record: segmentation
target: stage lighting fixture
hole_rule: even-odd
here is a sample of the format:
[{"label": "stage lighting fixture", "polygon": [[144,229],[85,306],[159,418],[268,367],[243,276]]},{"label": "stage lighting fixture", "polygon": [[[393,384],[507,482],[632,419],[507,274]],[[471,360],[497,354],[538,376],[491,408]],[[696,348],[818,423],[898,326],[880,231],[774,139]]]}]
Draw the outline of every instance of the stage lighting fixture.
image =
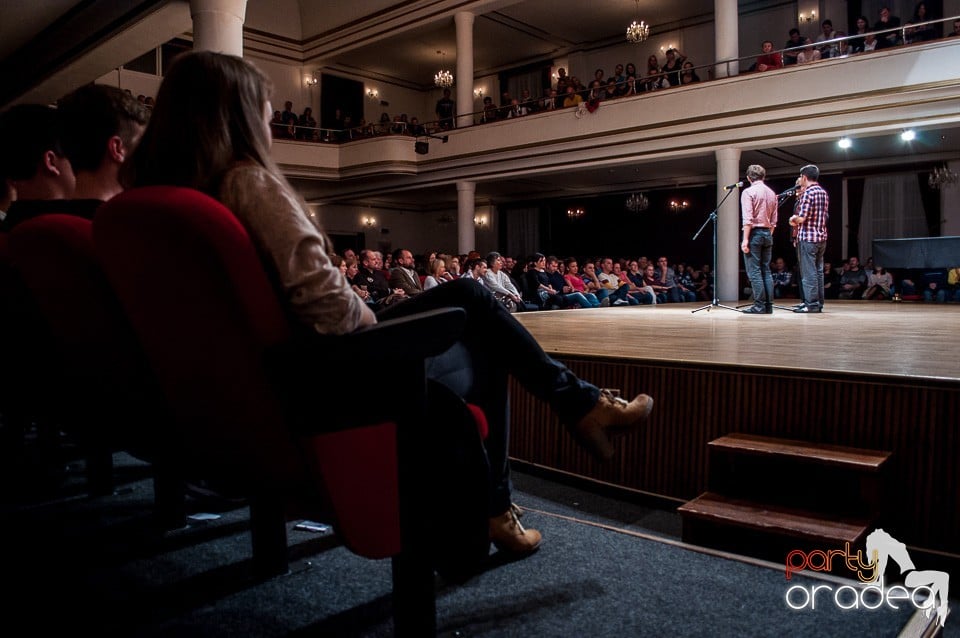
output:
[{"label": "stage lighting fixture", "polygon": [[429,143],[424,141],[415,141],[415,152],[418,154],[424,154],[422,155],[428,154],[429,150]]},{"label": "stage lighting fixture", "polygon": [[838,146],[842,149],[849,149],[852,145],[851,140],[847,137],[841,137],[838,142]]},{"label": "stage lighting fixture", "polygon": [[914,140],[916,136],[915,131],[911,129],[907,129],[901,132],[901,140],[907,142]]}]

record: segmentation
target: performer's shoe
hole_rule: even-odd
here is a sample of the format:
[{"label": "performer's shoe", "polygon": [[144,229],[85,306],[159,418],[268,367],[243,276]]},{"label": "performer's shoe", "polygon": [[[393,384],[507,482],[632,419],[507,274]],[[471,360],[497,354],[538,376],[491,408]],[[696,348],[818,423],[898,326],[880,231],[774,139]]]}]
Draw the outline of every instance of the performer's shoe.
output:
[{"label": "performer's shoe", "polygon": [[543,536],[536,530],[523,528],[513,504],[507,511],[500,515],[489,519],[489,533],[490,539],[499,550],[515,554],[530,554],[538,548]]},{"label": "performer's shoe", "polygon": [[792,310],[796,311],[800,309],[805,307],[806,305],[805,303],[801,303],[791,307]]},{"label": "performer's shoe", "polygon": [[813,313],[821,313],[821,307],[817,304],[802,304],[801,306],[794,308],[793,312],[798,313],[806,314]]},{"label": "performer's shoe", "polygon": [[742,311],[743,313],[748,314],[768,314],[763,304],[756,304]]},{"label": "performer's shoe", "polygon": [[765,302],[764,305],[764,311],[763,309],[764,314],[773,314],[773,304],[771,303]]},{"label": "performer's shoe", "polygon": [[588,450],[600,461],[606,461],[613,457],[615,450],[610,440],[610,435],[637,425],[650,416],[654,401],[650,396],[642,393],[629,402],[619,397],[614,397],[608,390],[601,390],[601,395],[596,405],[572,428],[572,432],[580,444]]}]

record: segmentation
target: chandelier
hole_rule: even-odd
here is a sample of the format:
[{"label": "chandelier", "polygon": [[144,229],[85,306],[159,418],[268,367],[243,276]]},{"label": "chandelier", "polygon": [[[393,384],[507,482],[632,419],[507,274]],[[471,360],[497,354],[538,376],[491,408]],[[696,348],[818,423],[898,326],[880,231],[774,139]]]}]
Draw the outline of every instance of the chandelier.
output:
[{"label": "chandelier", "polygon": [[685,200],[671,200],[668,205],[671,211],[675,213],[680,212],[688,208],[690,204]]},{"label": "chandelier", "polygon": [[575,220],[580,219],[585,215],[585,211],[581,208],[571,208],[567,210],[567,215],[569,219]]},{"label": "chandelier", "polygon": [[638,212],[646,210],[649,205],[649,199],[642,193],[632,193],[627,199],[625,203],[626,209],[632,212]]},{"label": "chandelier", "polygon": [[945,165],[941,167],[935,167],[929,176],[928,183],[931,188],[939,189],[956,184],[958,181],[958,176],[957,172],[951,170]]},{"label": "chandelier", "polygon": [[441,69],[435,75],[434,82],[437,87],[448,88],[454,84],[454,76],[449,70],[445,70],[443,62],[444,55],[442,51],[438,50],[437,52],[441,57]]},{"label": "chandelier", "polygon": [[[640,43],[646,40],[650,33],[650,26],[641,20],[639,21],[635,20],[626,28],[626,38],[629,43]],[[637,11],[639,15],[639,0],[636,0],[637,4]]]}]

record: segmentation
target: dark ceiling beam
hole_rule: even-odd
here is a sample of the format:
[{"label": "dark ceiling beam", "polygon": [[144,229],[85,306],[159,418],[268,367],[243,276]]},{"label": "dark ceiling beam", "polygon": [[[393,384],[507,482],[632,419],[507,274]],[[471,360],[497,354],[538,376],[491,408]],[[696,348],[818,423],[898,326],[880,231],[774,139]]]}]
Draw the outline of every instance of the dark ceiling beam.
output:
[{"label": "dark ceiling beam", "polygon": [[77,58],[93,49],[128,26],[173,0],[83,0],[42,31],[33,39],[4,59],[0,61],[0,77],[5,78],[0,85],[0,105],[5,105],[32,89]]}]

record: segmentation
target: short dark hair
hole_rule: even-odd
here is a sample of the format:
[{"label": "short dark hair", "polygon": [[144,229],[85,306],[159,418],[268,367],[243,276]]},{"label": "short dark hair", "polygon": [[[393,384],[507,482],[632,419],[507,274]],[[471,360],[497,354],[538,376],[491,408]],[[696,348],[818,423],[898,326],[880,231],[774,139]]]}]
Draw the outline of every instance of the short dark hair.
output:
[{"label": "short dark hair", "polygon": [[789,31],[789,35],[791,35],[791,36],[795,34],[800,35],[800,33],[799,29],[795,28],[791,28]]},{"label": "short dark hair", "polygon": [[832,21],[829,19],[827,19],[823,21],[821,26],[827,25],[829,24],[832,28]]},{"label": "short dark hair", "polygon": [[817,166],[811,164],[805,166],[801,168],[800,173],[801,175],[806,177],[812,181],[818,181],[820,172]]},{"label": "short dark hair", "polygon": [[103,160],[108,139],[118,135],[131,152],[137,128],[147,125],[149,111],[145,105],[116,87],[88,83],[63,97],[59,104],[63,126],[62,140],[64,152],[70,161],[74,171],[95,171]]},{"label": "short dark hair", "polygon": [[20,104],[11,107],[0,115],[0,144],[4,151],[0,155],[0,177],[15,180],[28,180],[35,176],[45,153],[51,150],[59,156],[64,156],[61,140],[61,115],[55,108],[40,104]]}]

